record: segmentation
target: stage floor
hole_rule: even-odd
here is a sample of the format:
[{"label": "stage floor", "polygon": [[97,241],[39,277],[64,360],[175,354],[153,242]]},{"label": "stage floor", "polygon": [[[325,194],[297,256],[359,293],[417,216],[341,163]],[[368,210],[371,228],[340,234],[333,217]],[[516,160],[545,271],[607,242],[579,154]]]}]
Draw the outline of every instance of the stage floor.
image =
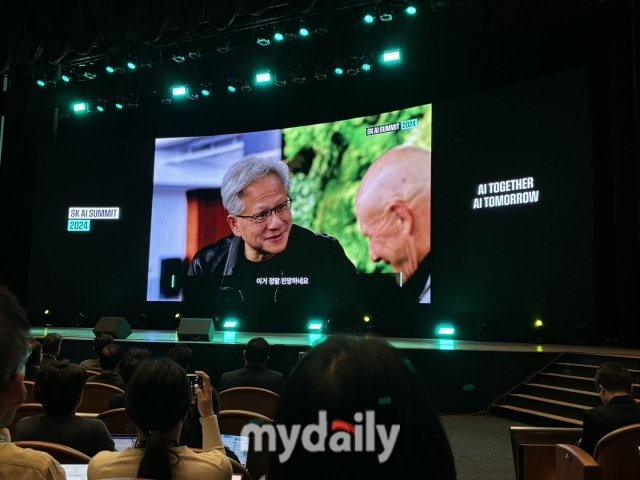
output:
[{"label": "stage floor", "polygon": [[[558,353],[567,352],[636,357],[640,358],[640,350],[636,349],[596,346],[541,344],[466,341],[451,339],[425,339],[384,337],[394,347],[402,349],[477,351],[532,352]],[[301,346],[312,346],[326,339],[328,335],[320,334],[275,334],[271,333],[222,331],[216,333],[211,344],[245,344],[253,337],[264,337],[272,345]],[[193,343],[202,344],[203,342],[178,341],[177,331],[161,330],[134,330],[127,340],[118,340],[124,342],[133,341],[137,342],[170,343]],[[39,338],[50,332],[56,332],[66,339],[85,340],[91,340],[95,337],[91,328],[47,328],[37,327],[31,329],[31,334]]]}]

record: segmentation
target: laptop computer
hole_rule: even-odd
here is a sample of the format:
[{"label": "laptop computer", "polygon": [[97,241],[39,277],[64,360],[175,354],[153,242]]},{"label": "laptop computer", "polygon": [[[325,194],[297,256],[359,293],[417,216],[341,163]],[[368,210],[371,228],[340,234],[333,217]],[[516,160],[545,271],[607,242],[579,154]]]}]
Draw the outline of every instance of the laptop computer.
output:
[{"label": "laptop computer", "polygon": [[127,449],[127,448],[131,448],[135,447],[137,439],[137,435],[124,435],[112,434],[111,436],[114,442],[116,451],[120,452]]},{"label": "laptop computer", "polygon": [[63,464],[61,465],[65,472],[67,480],[87,480],[87,476],[88,464]]},{"label": "laptop computer", "polygon": [[230,450],[233,451],[238,458],[239,462],[242,466],[246,468],[246,465],[249,448],[249,437],[240,436],[227,434],[222,434],[221,436],[223,444]]},{"label": "laptop computer", "polygon": [[243,480],[243,475],[241,474],[232,474],[232,480]]}]

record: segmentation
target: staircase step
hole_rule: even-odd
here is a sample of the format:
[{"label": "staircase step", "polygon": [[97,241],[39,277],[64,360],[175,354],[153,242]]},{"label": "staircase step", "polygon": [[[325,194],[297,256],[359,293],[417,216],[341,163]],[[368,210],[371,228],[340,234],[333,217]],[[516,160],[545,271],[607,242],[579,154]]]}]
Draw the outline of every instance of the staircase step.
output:
[{"label": "staircase step", "polygon": [[592,408],[602,404],[599,395],[594,391],[586,391],[536,383],[528,383],[518,386],[513,393],[518,393],[555,400],[582,405]]},{"label": "staircase step", "polygon": [[582,427],[582,421],[574,419],[527,409],[510,405],[495,405],[493,411],[497,415],[515,420],[533,426],[577,427]]},{"label": "staircase step", "polygon": [[584,411],[593,407],[578,404],[531,395],[516,393],[512,393],[505,398],[506,404],[518,407],[567,418],[571,418],[577,420],[581,420]]},{"label": "staircase step", "polygon": [[[557,386],[567,388],[588,391],[595,391],[596,387],[595,386],[594,379],[585,377],[553,373],[543,372],[535,376],[537,383],[539,383]],[[636,384],[632,384],[633,386],[634,397],[637,398],[638,392],[640,385]]]},{"label": "staircase step", "polygon": [[[562,374],[583,377],[594,378],[598,366],[596,365],[581,364],[569,362],[556,362],[548,367],[544,372]],[[627,369],[632,377],[632,381],[636,382],[640,381],[640,370],[632,369]]]},{"label": "staircase step", "polygon": [[611,362],[617,363],[629,370],[633,370],[637,371],[640,370],[640,356],[619,356],[605,355],[581,353],[566,353],[562,358],[563,361],[572,363],[588,365],[592,365],[597,367],[604,363]]}]

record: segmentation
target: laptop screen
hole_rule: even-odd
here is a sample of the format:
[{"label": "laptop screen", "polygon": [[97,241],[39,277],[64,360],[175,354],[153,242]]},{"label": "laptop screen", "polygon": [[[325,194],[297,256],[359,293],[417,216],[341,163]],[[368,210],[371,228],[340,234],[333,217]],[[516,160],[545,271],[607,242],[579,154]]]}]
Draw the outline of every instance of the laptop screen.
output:
[{"label": "laptop screen", "polygon": [[243,478],[242,474],[233,474],[232,476],[232,480],[243,480]]},{"label": "laptop screen", "polygon": [[87,474],[88,464],[63,464],[61,465],[65,472],[67,480],[87,480]]},{"label": "laptop screen", "polygon": [[249,449],[249,437],[237,436],[235,435],[223,434],[221,435],[223,444],[230,450],[234,452],[238,458],[240,464],[246,468],[247,457]]},{"label": "laptop screen", "polygon": [[120,452],[126,449],[135,447],[137,439],[137,435],[111,435],[114,442],[116,451]]}]

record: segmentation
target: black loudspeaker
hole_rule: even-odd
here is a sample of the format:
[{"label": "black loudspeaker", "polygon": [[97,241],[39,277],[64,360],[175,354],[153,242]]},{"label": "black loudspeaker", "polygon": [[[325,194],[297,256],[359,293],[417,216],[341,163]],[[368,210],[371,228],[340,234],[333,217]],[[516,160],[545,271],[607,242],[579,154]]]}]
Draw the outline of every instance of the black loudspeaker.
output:
[{"label": "black loudspeaker", "polygon": [[115,339],[125,339],[131,335],[132,329],[124,317],[101,317],[98,321],[93,330],[94,335],[101,333],[109,334]]},{"label": "black loudspeaker", "polygon": [[211,342],[214,336],[214,327],[213,320],[208,318],[182,318],[180,322],[177,334],[179,340],[195,340]]}]

